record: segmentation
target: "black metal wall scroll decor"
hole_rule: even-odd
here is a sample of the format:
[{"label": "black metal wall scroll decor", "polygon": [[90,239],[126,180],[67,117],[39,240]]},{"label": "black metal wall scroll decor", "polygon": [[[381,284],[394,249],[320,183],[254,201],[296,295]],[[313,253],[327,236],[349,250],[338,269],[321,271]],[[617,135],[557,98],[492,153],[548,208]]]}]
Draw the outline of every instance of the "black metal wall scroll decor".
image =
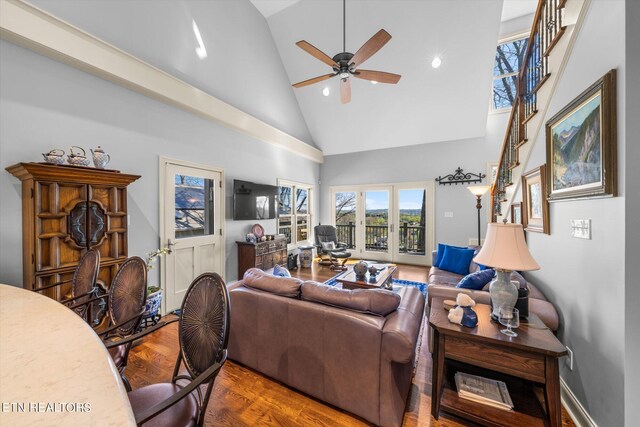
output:
[{"label": "black metal wall scroll decor", "polygon": [[455,184],[459,184],[480,183],[485,176],[486,178],[486,174],[479,173],[477,174],[469,173],[465,173],[461,167],[458,167],[454,173],[444,176],[440,176],[435,179],[440,185]]}]

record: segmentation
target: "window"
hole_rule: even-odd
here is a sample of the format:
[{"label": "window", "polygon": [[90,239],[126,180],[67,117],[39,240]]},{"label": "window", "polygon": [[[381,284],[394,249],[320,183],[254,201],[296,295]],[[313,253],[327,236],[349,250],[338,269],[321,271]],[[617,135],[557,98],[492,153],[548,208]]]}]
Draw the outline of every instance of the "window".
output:
[{"label": "window", "polygon": [[176,239],[208,235],[214,234],[213,224],[214,222],[214,205],[213,207],[214,194],[213,190],[214,182],[212,179],[175,174],[175,235]]},{"label": "window", "polygon": [[312,190],[311,185],[278,180],[278,233],[286,235],[288,244],[293,246],[301,243],[308,242],[311,238],[312,211],[311,194]]},{"label": "window", "polygon": [[518,75],[523,65],[527,48],[528,40],[528,35],[521,35],[514,38],[502,41],[497,47],[493,75],[492,106],[492,111],[503,110],[511,108],[517,96],[517,85]]}]

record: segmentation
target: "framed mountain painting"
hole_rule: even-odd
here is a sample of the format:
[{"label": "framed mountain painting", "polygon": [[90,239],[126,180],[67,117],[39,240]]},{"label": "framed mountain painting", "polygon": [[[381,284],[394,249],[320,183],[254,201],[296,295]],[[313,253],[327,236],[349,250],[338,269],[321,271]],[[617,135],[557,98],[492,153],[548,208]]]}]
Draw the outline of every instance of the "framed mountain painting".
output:
[{"label": "framed mountain painting", "polygon": [[546,124],[547,186],[548,201],[589,197],[615,196],[617,191],[616,130],[616,69],[610,71],[549,120]]}]

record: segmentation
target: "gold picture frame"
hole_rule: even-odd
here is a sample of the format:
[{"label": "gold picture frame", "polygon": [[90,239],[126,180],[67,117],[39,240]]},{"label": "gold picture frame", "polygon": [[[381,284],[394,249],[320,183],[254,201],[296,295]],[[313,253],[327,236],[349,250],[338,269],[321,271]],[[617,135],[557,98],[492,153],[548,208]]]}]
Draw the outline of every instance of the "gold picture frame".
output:
[{"label": "gold picture frame", "polygon": [[549,206],[547,198],[546,177],[546,165],[541,166],[523,174],[522,179],[522,225],[526,231],[550,234],[549,219]]},{"label": "gold picture frame", "polygon": [[522,202],[516,202],[518,203],[513,203],[511,206],[511,223],[518,224],[522,224]]},{"label": "gold picture frame", "polygon": [[549,201],[583,198],[617,196],[616,113],[616,71],[614,68],[601,78],[546,122],[547,196]]}]

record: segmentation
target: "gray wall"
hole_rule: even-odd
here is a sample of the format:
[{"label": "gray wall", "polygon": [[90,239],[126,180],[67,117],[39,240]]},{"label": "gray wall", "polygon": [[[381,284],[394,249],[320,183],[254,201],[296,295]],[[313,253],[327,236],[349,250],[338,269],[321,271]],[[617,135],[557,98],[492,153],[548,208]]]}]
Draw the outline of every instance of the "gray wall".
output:
[{"label": "gray wall", "polygon": [[625,202],[625,230],[626,234],[625,249],[626,290],[625,297],[625,341],[626,345],[625,376],[625,418],[627,427],[637,424],[640,416],[640,339],[638,328],[640,321],[640,287],[638,280],[640,273],[640,214],[640,169],[637,163],[640,158],[640,145],[637,140],[640,133],[640,76],[640,28],[637,24],[640,20],[640,1],[626,1],[626,117],[630,118],[626,123],[626,135],[630,135],[631,142],[626,145],[625,168],[625,183],[626,189]]},{"label": "gray wall", "polygon": [[[67,149],[71,145],[79,145],[88,149],[100,145],[113,156],[110,167],[143,176],[129,188],[130,225],[129,254],[142,255],[159,247],[158,226],[158,156],[164,156],[224,168],[226,175],[226,279],[236,278],[237,263],[234,242],[247,232],[252,221],[231,221],[231,187],[233,178],[275,184],[278,177],[316,185],[319,177],[319,165],[288,152],[123,88],[6,42],[0,40],[0,168],[22,161],[41,161],[41,153],[53,148]],[[227,91],[234,104],[254,105],[256,115],[266,119],[275,114],[271,123],[300,136],[308,134],[284,72],[257,73],[264,68],[282,66],[264,19],[248,2],[227,2],[189,2],[192,7],[225,7],[224,14],[238,18],[217,27],[212,24],[210,30],[220,31],[215,42],[231,40],[234,23],[248,20],[247,27],[241,26],[243,51],[237,45],[227,53],[241,64],[245,55],[258,56],[254,69],[239,69],[234,72],[247,79],[211,80],[206,83],[222,92]],[[104,2],[45,2],[44,6],[56,7],[55,14],[74,16],[74,23],[82,27],[77,20],[86,18],[88,23],[100,25],[117,37],[122,31],[122,41],[141,43],[134,50],[162,51],[150,35],[134,34],[135,24],[152,29],[157,23],[149,21],[151,16],[164,16],[176,2],[146,2],[136,2],[132,10],[137,14],[149,12],[136,21],[125,21],[121,27],[116,21],[121,16],[104,9]],[[0,182],[0,283],[22,284],[20,183],[2,169]],[[275,219],[262,222],[267,232],[276,232]],[[189,55],[195,57],[190,43],[187,54],[178,49],[182,59]],[[117,9],[126,6],[129,2],[109,2]],[[86,3],[95,4],[98,9],[86,9]],[[269,52],[256,52],[266,46]],[[79,17],[76,6],[84,12]],[[215,50],[213,41],[207,48]],[[264,92],[271,84],[276,88]],[[279,84],[283,75],[286,85]],[[259,82],[263,91],[255,86]]]},{"label": "gray wall", "polygon": [[[459,165],[466,172],[487,173],[487,162],[497,161],[508,119],[508,113],[489,114],[486,137],[457,141],[452,141],[389,149],[330,156],[325,156],[325,162],[321,168],[321,218],[323,223],[330,223],[333,205],[329,190],[330,186],[419,181],[432,181],[437,177],[452,173]],[[435,241],[461,245],[466,245],[470,238],[477,239],[477,214],[475,198],[466,188],[467,185],[436,185],[435,200]],[[488,209],[482,209],[482,236],[486,227]],[[490,199],[487,193],[483,198],[483,205],[488,206]],[[453,212],[453,218],[444,218],[444,212]]]},{"label": "gray wall", "polygon": [[[625,328],[624,319],[625,283],[624,273],[625,253],[625,200],[630,190],[625,187],[626,115],[625,108],[627,71],[625,65],[625,6],[622,0],[592,1],[567,66],[558,84],[547,114],[546,121],[612,68],[617,68],[618,157],[619,197],[559,202],[550,204],[550,235],[527,233],[527,240],[532,254],[541,266],[541,270],[526,274],[558,308],[561,319],[560,340],[574,351],[574,367],[571,372],[566,366],[561,366],[561,376],[597,424],[601,426],[622,426],[624,422],[624,380]],[[583,240],[570,237],[570,219],[592,219],[592,240]],[[530,160],[525,166],[527,170],[545,163],[545,139],[543,130],[536,139]]]},{"label": "gray wall", "polygon": [[[248,0],[219,0],[211,1],[177,0],[128,0],[124,1],[102,0],[32,0],[33,4],[109,43],[278,128],[308,143],[313,144],[266,20]],[[201,60],[195,54],[196,40],[192,27],[192,20],[196,21],[208,54],[207,59]]]}]

